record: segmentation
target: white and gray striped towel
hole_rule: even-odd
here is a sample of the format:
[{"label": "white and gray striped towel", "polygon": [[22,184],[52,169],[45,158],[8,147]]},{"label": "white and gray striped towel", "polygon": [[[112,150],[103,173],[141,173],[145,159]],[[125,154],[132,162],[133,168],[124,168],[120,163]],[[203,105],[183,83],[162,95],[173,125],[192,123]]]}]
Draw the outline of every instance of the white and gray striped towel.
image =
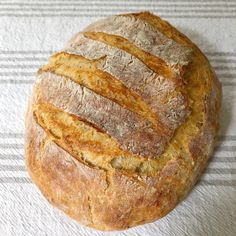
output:
[{"label": "white and gray striped towel", "polygon": [[[194,236],[236,236],[236,42],[236,0],[195,0],[189,1],[185,0],[153,1],[149,0],[125,1],[95,0],[91,1],[81,0],[40,0],[0,0],[0,7],[0,236],[12,236],[47,235],[51,236],[104,235],[108,236],[123,235],[138,235],[181,236],[185,235]],[[25,109],[37,68],[44,63],[52,52],[62,48],[65,42],[75,33],[79,31],[89,23],[101,17],[116,13],[149,10],[163,17],[168,20],[192,39],[205,52],[215,69],[223,85],[223,104],[221,120],[221,130],[218,138],[216,151],[206,171],[201,180],[186,199],[166,217],[154,223],[120,232],[104,233],[86,228],[69,219],[65,215],[48,204],[30,181],[24,165],[23,138]]]}]

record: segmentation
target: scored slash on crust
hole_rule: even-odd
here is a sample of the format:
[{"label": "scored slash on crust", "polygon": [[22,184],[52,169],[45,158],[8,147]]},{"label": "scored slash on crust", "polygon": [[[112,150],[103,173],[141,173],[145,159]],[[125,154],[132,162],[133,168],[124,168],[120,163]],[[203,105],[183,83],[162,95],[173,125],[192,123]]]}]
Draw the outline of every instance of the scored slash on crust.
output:
[{"label": "scored slash on crust", "polygon": [[[102,61],[106,61],[106,55],[96,60],[90,60],[83,57],[84,56],[70,54],[65,52],[61,52],[54,55],[50,60],[49,64],[43,67],[38,73],[50,72],[72,80],[77,83],[90,89],[94,92],[111,100],[123,107],[141,116],[149,122],[151,122],[151,128],[149,124],[145,127],[137,132],[130,128],[130,133],[134,137],[131,142],[130,137],[119,134],[100,123],[94,123],[103,130],[104,129],[120,143],[122,148],[136,154],[144,156],[155,157],[162,153],[168,141],[172,136],[177,123],[171,128],[161,121],[158,108],[150,107],[151,96],[148,100],[143,99],[136,91],[132,91],[132,87],[127,88],[118,78],[116,78],[111,74],[98,68],[98,66]],[[93,40],[102,41],[123,50],[123,49],[148,65],[154,72],[152,73],[158,73],[165,78],[173,80],[176,91],[183,86],[183,82],[179,79],[177,80],[175,76],[178,76],[171,69],[162,59],[147,53],[125,39],[116,35],[111,35],[100,33],[84,32],[85,37],[92,38]],[[171,97],[171,103],[175,102],[174,107],[187,98],[186,96],[182,96],[174,91],[167,101],[165,95],[160,100],[161,104],[168,104]],[[79,116],[84,116],[83,119],[88,119],[84,114],[78,113]],[[189,113],[186,111],[180,116],[183,116],[181,123],[183,122],[184,114]],[[187,109],[186,105],[181,105],[182,109]],[[162,113],[169,119],[168,113]],[[96,121],[92,119],[88,122],[93,122]],[[112,43],[113,38],[116,40]],[[176,99],[172,97],[176,95]],[[187,104],[186,100],[183,104]],[[156,145],[151,145],[151,143]]]}]

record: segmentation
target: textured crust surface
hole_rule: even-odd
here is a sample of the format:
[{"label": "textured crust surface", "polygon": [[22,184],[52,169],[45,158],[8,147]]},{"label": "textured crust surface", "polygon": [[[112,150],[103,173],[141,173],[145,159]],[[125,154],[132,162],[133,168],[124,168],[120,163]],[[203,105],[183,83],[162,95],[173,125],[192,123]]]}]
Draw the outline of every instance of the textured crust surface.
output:
[{"label": "textured crust surface", "polygon": [[102,230],[124,229],[159,219],[172,210],[186,195],[191,189],[204,169],[213,149],[215,136],[217,132],[221,97],[221,86],[207,59],[191,41],[168,23],[145,11],[144,13],[116,16],[100,21],[86,28],[84,32],[77,34],[67,45],[64,52],[56,54],[50,59],[49,64],[40,69],[26,117],[25,155],[30,177],[48,200],[71,217],[85,225]]}]

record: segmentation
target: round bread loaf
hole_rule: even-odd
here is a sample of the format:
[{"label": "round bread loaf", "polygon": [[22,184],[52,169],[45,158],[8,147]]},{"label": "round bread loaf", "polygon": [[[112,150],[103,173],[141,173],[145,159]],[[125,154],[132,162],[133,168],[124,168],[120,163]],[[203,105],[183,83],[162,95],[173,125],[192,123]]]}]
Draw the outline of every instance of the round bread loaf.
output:
[{"label": "round bread loaf", "polygon": [[191,189],[204,169],[214,146],[214,139],[217,131],[221,96],[221,86],[206,57],[190,40],[167,22],[148,12],[113,16],[94,23],[73,37],[63,50],[51,56],[48,63],[39,70],[26,117],[25,153],[28,170],[33,181],[39,188],[48,201],[82,224],[102,230],[124,229],[156,220],[166,215],[182,200]]}]

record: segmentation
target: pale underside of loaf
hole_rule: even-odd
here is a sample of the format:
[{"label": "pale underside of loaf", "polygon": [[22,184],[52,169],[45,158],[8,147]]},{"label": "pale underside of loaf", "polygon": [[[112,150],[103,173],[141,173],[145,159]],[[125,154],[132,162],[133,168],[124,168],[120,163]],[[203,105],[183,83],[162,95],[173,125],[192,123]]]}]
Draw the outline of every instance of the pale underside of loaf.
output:
[{"label": "pale underside of loaf", "polygon": [[[207,60],[197,47],[188,39],[167,23],[148,13],[113,16],[97,22],[89,26],[82,32],[75,35],[62,51],[55,54],[51,57],[48,64],[42,67],[39,71],[27,117],[26,152],[29,170],[33,179],[48,199],[72,217],[87,225],[102,229],[121,229],[159,218],[172,209],[176,204],[189,190],[204,167],[213,147],[214,138],[218,125],[218,115],[220,104],[220,86]],[[48,181],[47,186],[42,185]]]}]

